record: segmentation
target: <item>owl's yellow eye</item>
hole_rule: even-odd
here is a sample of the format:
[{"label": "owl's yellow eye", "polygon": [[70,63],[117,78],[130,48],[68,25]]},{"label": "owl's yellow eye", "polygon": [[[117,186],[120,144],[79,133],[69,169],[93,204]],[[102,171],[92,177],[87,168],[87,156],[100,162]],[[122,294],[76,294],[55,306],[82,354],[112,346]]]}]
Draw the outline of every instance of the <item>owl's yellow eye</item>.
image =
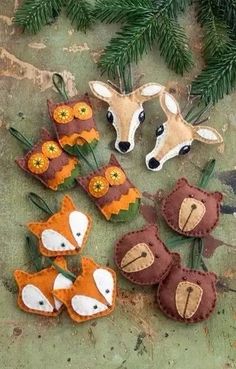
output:
[{"label": "owl's yellow eye", "polygon": [[65,105],[61,105],[56,108],[53,113],[53,117],[56,122],[62,124],[66,124],[70,122],[74,119],[74,114],[73,109],[69,106]]},{"label": "owl's yellow eye", "polygon": [[47,157],[44,154],[40,153],[34,153],[36,154],[32,154],[29,159],[27,165],[28,163],[28,168],[32,173],[39,174],[46,172],[49,166],[49,161]]},{"label": "owl's yellow eye", "polygon": [[61,155],[62,151],[58,144],[54,141],[46,141],[42,146],[42,152],[47,158],[51,159],[59,157]]},{"label": "owl's yellow eye", "polygon": [[87,120],[91,118],[93,114],[92,108],[86,103],[84,102],[80,102],[76,104],[75,104],[73,108],[75,117],[80,119],[81,120]]},{"label": "owl's yellow eye", "polygon": [[98,198],[102,197],[108,192],[109,188],[109,184],[106,178],[101,176],[96,176],[92,178],[89,183],[89,191],[92,196],[96,198]]},{"label": "owl's yellow eye", "polygon": [[113,166],[106,169],[105,176],[107,180],[111,186],[120,185],[121,185],[126,181],[126,177],[124,173],[119,167]]}]

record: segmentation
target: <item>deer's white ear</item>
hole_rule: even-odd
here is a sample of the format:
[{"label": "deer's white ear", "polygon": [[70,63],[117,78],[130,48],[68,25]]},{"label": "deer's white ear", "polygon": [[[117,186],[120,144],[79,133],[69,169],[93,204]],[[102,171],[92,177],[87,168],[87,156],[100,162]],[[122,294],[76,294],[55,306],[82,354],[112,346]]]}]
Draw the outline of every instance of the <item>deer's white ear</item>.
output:
[{"label": "deer's white ear", "polygon": [[194,139],[208,144],[218,144],[223,142],[223,138],[222,137],[218,132],[218,131],[213,128],[206,126],[201,126],[197,127],[194,127]]},{"label": "deer's white ear", "polygon": [[96,97],[107,102],[111,101],[111,100],[113,96],[116,92],[107,84],[99,81],[90,81],[89,84],[91,90]]},{"label": "deer's white ear", "polygon": [[175,99],[172,95],[166,92],[165,92],[161,95],[160,102],[162,108],[165,112],[167,116],[170,115],[176,115],[180,113],[180,110],[178,102]]},{"label": "deer's white ear", "polygon": [[147,83],[139,88],[132,93],[135,94],[137,99],[141,102],[143,102],[154,98],[158,96],[164,88],[165,87],[157,83]]}]

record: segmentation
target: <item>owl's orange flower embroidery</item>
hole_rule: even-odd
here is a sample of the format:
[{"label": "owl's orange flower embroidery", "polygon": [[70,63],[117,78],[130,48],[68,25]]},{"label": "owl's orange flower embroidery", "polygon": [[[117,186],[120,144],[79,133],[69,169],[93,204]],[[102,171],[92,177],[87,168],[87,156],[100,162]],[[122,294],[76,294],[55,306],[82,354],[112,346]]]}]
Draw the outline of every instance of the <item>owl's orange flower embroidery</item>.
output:
[{"label": "owl's orange flower embroidery", "polygon": [[54,119],[57,123],[66,124],[70,122],[74,119],[74,114],[73,109],[69,106],[65,105],[61,105],[56,108],[53,113],[53,117]]},{"label": "owl's orange flower embroidery", "polygon": [[74,116],[79,119],[82,120],[87,120],[91,118],[93,114],[92,108],[86,103],[84,102],[80,102],[76,104],[75,104],[73,108],[74,112]]},{"label": "owl's orange flower embroidery", "polygon": [[59,157],[61,155],[62,151],[57,142],[53,141],[46,141],[42,146],[42,152],[47,158],[51,159]]},{"label": "owl's orange flower embroidery", "polygon": [[49,166],[49,161],[47,157],[44,154],[40,153],[36,153],[31,155],[28,161],[28,168],[32,173],[39,174],[46,172]]},{"label": "owl's orange flower embroidery", "polygon": [[106,178],[102,176],[96,176],[92,178],[89,183],[89,192],[93,197],[98,198],[102,197],[108,192],[109,188],[109,184]]},{"label": "owl's orange flower embroidery", "polygon": [[118,167],[114,166],[107,168],[105,172],[105,176],[107,180],[111,186],[120,185],[121,185],[126,181],[126,177],[124,172]]}]

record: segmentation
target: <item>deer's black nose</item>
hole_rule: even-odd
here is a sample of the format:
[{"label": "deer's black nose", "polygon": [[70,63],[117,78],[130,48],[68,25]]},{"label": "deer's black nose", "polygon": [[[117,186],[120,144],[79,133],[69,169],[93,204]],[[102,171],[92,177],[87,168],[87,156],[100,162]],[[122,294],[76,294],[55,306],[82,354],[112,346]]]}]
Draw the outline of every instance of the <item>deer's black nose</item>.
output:
[{"label": "deer's black nose", "polygon": [[160,162],[154,158],[151,158],[148,163],[149,168],[151,169],[155,169],[159,167],[160,166]]},{"label": "deer's black nose", "polygon": [[128,151],[130,147],[130,143],[128,142],[119,142],[119,143],[118,145],[120,150],[125,153],[126,152]]}]

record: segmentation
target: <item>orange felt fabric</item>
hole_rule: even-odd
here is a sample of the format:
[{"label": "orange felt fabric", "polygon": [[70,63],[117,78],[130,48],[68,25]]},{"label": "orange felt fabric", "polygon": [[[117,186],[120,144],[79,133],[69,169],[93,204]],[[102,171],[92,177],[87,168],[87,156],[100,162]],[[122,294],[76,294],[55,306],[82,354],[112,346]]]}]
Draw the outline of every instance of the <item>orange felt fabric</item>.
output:
[{"label": "orange felt fabric", "polygon": [[58,186],[64,182],[65,180],[71,176],[71,173],[75,167],[78,163],[78,161],[77,159],[72,157],[72,158],[69,159],[68,164],[65,165],[62,169],[62,170],[56,173],[55,178],[52,179],[47,181],[48,187],[54,190],[57,190]]},{"label": "orange felt fabric", "polygon": [[[80,133],[75,133],[71,135],[62,136],[59,140],[59,141],[62,146],[67,145],[68,145],[72,146],[77,144],[82,146],[86,143],[85,141],[89,142],[90,143],[94,140],[99,140],[99,132],[93,128],[89,131],[83,131]],[[80,140],[80,138],[81,137],[84,139]]]}]

